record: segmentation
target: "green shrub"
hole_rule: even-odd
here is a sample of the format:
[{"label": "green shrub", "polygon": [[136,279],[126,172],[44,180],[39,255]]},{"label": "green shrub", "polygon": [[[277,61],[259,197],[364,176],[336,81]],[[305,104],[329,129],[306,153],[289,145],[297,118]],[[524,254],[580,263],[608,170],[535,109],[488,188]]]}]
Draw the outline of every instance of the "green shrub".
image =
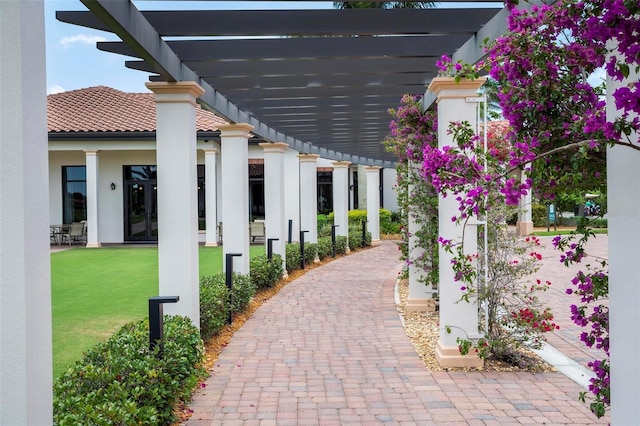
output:
[{"label": "green shrub", "polygon": [[391,217],[391,213],[388,209],[380,208],[379,213],[379,222],[381,229],[383,226],[387,226],[392,223]]},{"label": "green shrub", "polygon": [[232,277],[233,285],[232,289],[233,301],[232,306],[234,312],[240,312],[246,309],[251,299],[255,295],[256,289],[252,282],[249,275],[243,274],[233,273],[233,279]]},{"label": "green shrub", "polygon": [[362,247],[371,245],[371,233],[367,231],[365,234],[365,243],[363,246],[362,235],[362,230],[361,226],[353,227],[350,226],[349,233],[349,246],[351,250],[354,250]]},{"label": "green shrub", "polygon": [[322,260],[333,255],[333,246],[331,236],[318,238],[317,249],[317,253],[320,260]]},{"label": "green shrub", "polygon": [[188,400],[195,385],[207,375],[202,363],[204,358],[204,346],[197,328],[193,326],[187,317],[164,317],[164,350],[161,358],[156,347],[152,352],[149,348],[148,320],[127,324],[104,343],[100,343],[86,352],[84,357],[55,380],[53,388],[54,425],[128,425],[141,424],[168,425],[174,422],[173,408],[179,399]]},{"label": "green shrub", "polygon": [[608,228],[608,220],[605,218],[595,218],[597,219],[590,220],[589,225],[593,228],[604,229]]},{"label": "green shrub", "polygon": [[348,220],[349,226],[359,224],[364,221],[367,221],[367,211],[365,210],[350,210],[348,213]]},{"label": "green shrub", "polygon": [[333,217],[332,215],[330,220],[329,216],[324,214],[318,214],[317,217],[317,226],[318,230],[323,227],[328,226],[330,227],[333,223]]},{"label": "green shrub", "polygon": [[383,223],[380,223],[380,230],[381,234],[400,234],[401,230],[401,223],[388,221],[390,222]]},{"label": "green shrub", "polygon": [[282,258],[279,254],[274,254],[271,261],[268,260],[266,255],[256,256],[250,259],[250,279],[256,289],[261,289],[273,287],[274,284],[281,278],[283,273]]},{"label": "green shrub", "polygon": [[224,272],[209,276],[205,276],[200,279],[200,326],[202,338],[206,339],[219,333],[225,325],[228,318],[229,308],[229,292],[226,285]]},{"label": "green shrub", "polygon": [[313,263],[317,255],[317,244],[313,243],[309,243],[305,242],[304,245],[304,253],[305,263],[306,265],[311,264]]},{"label": "green shrub", "polygon": [[336,236],[336,253],[339,254],[344,254],[346,253],[347,243],[347,237],[345,236]]},{"label": "green shrub", "polygon": [[327,223],[322,226],[322,228],[319,224],[318,229],[318,238],[323,237],[331,237],[332,223]]},{"label": "green shrub", "polygon": [[295,270],[300,269],[300,264],[301,260],[300,253],[300,247],[299,243],[292,243],[286,245],[285,253],[286,255],[286,267],[288,274]]},{"label": "green shrub", "polygon": [[547,225],[547,206],[540,204],[532,204],[532,220],[535,227],[543,227]]}]

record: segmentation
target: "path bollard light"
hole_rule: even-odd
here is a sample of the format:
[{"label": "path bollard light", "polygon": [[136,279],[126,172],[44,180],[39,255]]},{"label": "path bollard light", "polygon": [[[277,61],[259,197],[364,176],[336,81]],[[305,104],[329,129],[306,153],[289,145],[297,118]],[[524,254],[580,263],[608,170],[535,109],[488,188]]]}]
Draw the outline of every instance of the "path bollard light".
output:
[{"label": "path bollard light", "polygon": [[233,319],[233,257],[239,257],[243,255],[240,253],[227,253],[225,261],[226,261],[225,268],[225,282],[227,287],[229,291],[229,303],[230,303],[228,319],[228,323],[232,325]]},{"label": "path bollard light", "polygon": [[338,225],[332,225],[331,233],[332,247],[332,257],[336,258],[336,232],[335,228],[340,226]]},{"label": "path bollard light", "polygon": [[290,220],[288,220],[288,244],[291,244],[292,242],[292,234],[293,226],[293,222],[290,218]]},{"label": "path bollard light", "polygon": [[270,238],[268,239],[267,240],[267,256],[268,260],[271,260],[273,255],[273,241],[279,241],[279,238]]},{"label": "path bollard light", "polygon": [[149,328],[150,350],[153,351],[159,344],[159,354],[162,355],[163,349],[163,303],[177,303],[179,300],[179,296],[156,296],[149,298],[148,306],[149,312]]},{"label": "path bollard light", "polygon": [[310,231],[300,231],[300,254],[301,258],[300,263],[301,269],[305,269],[304,247],[304,233],[308,232]]},{"label": "path bollard light", "polygon": [[362,223],[362,247],[366,247],[366,223],[369,221],[363,220]]}]

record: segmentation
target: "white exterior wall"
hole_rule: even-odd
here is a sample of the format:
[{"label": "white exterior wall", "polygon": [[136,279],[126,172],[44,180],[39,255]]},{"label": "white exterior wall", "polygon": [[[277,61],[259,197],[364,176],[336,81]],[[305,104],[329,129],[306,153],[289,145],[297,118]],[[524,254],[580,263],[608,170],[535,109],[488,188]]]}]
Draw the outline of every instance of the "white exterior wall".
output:
[{"label": "white exterior wall", "polygon": [[397,195],[396,186],[395,188],[397,175],[396,169],[392,168],[384,168],[382,174],[383,197],[382,204],[384,208],[390,211],[394,212],[398,211]]},{"label": "white exterior wall", "polygon": [[[101,243],[122,243],[124,239],[124,220],[123,165],[156,165],[155,151],[100,151],[98,193],[100,199],[99,212],[99,237]],[[85,156],[83,151],[49,151],[49,204],[50,208],[49,217],[50,224],[62,224],[62,166],[85,166]],[[112,191],[110,186],[112,182],[116,184],[116,189]]]}]

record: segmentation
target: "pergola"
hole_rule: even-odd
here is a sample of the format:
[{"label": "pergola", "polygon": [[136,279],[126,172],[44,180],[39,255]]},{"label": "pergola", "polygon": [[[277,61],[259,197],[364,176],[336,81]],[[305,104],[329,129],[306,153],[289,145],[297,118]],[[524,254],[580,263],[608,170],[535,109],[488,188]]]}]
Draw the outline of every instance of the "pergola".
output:
[{"label": "pergola", "polygon": [[436,61],[445,54],[472,64],[484,56],[480,45],[485,38],[492,39],[505,31],[506,9],[493,7],[447,8],[454,0],[439,1],[436,9],[216,10],[216,1],[202,1],[203,10],[140,11],[129,1],[81,0],[90,11],[58,12],[57,17],[60,21],[115,33],[123,42],[98,42],[98,49],[137,58],[126,62],[127,67],[152,73],[151,81],[194,81],[206,90],[198,101],[232,123],[248,123],[254,127],[253,133],[268,141],[284,142],[297,151],[364,165],[392,167],[395,161],[381,143],[389,133],[389,108],[395,108],[404,94],[422,95],[432,78],[437,75]]}]

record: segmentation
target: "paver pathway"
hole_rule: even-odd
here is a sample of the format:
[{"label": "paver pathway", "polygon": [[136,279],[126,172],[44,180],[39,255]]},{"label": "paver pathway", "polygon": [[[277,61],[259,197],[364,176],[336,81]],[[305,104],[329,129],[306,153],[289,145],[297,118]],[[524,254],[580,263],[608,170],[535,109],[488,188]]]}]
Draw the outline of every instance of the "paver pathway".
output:
[{"label": "paver pathway", "polygon": [[187,425],[412,425],[457,424],[483,425],[501,424],[607,424],[607,419],[597,420],[577,398],[580,387],[560,373],[531,374],[526,373],[470,372],[451,373],[427,371],[414,350],[402,327],[394,301],[394,283],[401,266],[395,244],[384,241],[381,246],[358,252],[315,269],[289,284],[256,311],[254,317],[247,321],[220,355],[205,388],[197,392],[191,405],[194,412]]}]

